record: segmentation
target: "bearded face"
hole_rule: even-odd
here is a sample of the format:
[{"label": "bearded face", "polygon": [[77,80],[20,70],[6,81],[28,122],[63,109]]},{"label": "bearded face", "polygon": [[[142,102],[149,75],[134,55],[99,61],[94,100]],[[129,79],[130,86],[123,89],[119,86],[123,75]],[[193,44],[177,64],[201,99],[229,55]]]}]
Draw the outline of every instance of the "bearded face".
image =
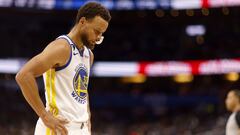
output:
[{"label": "bearded face", "polygon": [[99,16],[95,16],[94,18],[88,20],[85,18],[84,17],[80,19],[80,26],[79,24],[80,32],[80,37],[79,37],[83,44],[83,45],[92,50],[95,48],[96,43],[100,43],[96,41],[100,41],[103,40],[102,36],[103,34],[106,30],[108,26],[108,22],[104,20],[104,19]]},{"label": "bearded face", "polygon": [[89,40],[89,37],[87,33],[82,33],[80,36],[80,38],[83,43],[83,45],[92,50],[93,50],[95,46],[95,42]]}]

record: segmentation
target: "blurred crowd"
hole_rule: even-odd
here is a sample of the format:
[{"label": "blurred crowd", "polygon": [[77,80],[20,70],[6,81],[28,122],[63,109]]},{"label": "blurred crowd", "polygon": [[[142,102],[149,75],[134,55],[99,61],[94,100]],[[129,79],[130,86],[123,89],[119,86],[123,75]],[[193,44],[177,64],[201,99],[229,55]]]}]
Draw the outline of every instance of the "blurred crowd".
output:
[{"label": "blurred crowd", "polygon": [[[240,10],[237,8],[231,8],[229,11],[229,15],[223,15],[220,9],[210,9],[210,14],[207,16],[199,15],[200,10],[195,10],[195,16],[187,17],[184,11],[179,11],[179,16],[175,17],[169,15],[170,11],[164,11],[166,15],[163,17],[157,17],[154,10],[152,11],[130,11],[126,12],[116,11],[112,11],[113,18],[106,33],[104,33],[105,39],[102,45],[98,46],[94,51],[96,61],[143,61],[176,60],[199,59],[235,58],[240,56],[240,52],[238,48],[240,30],[239,21],[240,23],[239,14]],[[67,34],[74,24],[75,11],[40,11],[30,12],[23,10],[14,10],[10,12],[5,11],[0,13],[0,17],[3,19],[0,24],[2,26],[0,30],[1,43],[4,47],[0,51],[0,58],[22,57],[27,58],[31,57],[42,51],[48,43],[62,34]],[[190,25],[202,25],[206,31],[204,35],[194,36],[189,36],[186,32],[186,28]],[[11,49],[11,53],[7,51]]]},{"label": "blurred crowd", "polygon": [[[164,115],[158,118],[154,118],[154,120],[143,120],[145,121],[137,120],[134,122],[130,122],[128,119],[128,114],[126,114],[125,119],[117,120],[110,121],[109,119],[104,119],[104,117],[100,118],[92,119],[92,134],[95,135],[225,135],[225,126],[228,115],[222,115],[213,116],[213,114],[210,115],[200,116],[193,113],[183,114],[185,113],[180,113],[173,116]],[[35,126],[34,121],[37,119],[28,120],[30,119],[26,117],[30,117],[36,114],[26,114],[25,116],[16,114],[8,118],[8,122],[4,124],[0,124],[0,133],[6,135],[33,135]],[[105,110],[100,113],[109,113],[110,110]],[[11,122],[9,122],[9,119],[13,119]],[[138,119],[144,119],[143,117]]]},{"label": "blurred crowd", "polygon": [[94,128],[93,134],[98,135],[224,135],[225,133],[225,117],[209,118],[207,120],[203,118],[198,117],[192,114],[188,115],[181,115],[183,114],[172,117],[170,117],[166,116],[159,119],[154,122],[153,121],[145,122],[140,122],[125,124],[126,123],[116,122],[112,123],[110,122],[102,123],[105,125]]},{"label": "blurred crowd", "polygon": [[[239,85],[239,81],[232,83],[222,80],[221,82],[221,76],[198,76],[194,82],[186,84],[178,84],[174,82],[169,78],[165,77],[161,78],[148,78],[149,81],[142,84],[128,84],[121,82],[121,79],[117,78],[92,78],[90,84],[91,84],[89,90],[90,94],[92,118],[92,127],[93,135],[225,135],[225,130],[226,120],[229,115],[226,111],[224,101],[226,92],[231,88]],[[4,133],[6,135],[31,135],[34,133],[34,129],[37,119],[36,115],[24,99],[19,88],[12,88],[1,83],[1,91],[0,106],[2,109],[0,113],[0,133]],[[40,88],[40,95],[44,100],[44,90]],[[38,81],[39,85],[42,86],[42,81]]]}]

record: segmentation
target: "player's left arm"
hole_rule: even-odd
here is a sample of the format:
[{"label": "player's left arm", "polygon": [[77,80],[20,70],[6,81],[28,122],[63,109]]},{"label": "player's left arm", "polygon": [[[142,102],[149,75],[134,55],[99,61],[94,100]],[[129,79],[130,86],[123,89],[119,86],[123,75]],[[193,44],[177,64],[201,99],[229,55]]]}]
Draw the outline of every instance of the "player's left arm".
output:
[{"label": "player's left arm", "polygon": [[[92,67],[94,60],[94,55],[91,50],[89,50],[90,54],[90,66]],[[89,117],[88,126],[90,133],[91,131],[91,116],[90,107],[89,110]]]},{"label": "player's left arm", "polygon": [[90,66],[92,67],[94,60],[94,55],[91,50],[89,50],[90,54]]}]

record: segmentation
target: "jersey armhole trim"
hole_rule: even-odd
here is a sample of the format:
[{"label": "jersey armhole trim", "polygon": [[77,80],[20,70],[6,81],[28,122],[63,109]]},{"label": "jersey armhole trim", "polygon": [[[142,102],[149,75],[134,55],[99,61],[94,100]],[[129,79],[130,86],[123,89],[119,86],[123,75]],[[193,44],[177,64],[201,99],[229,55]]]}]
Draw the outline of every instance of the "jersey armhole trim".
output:
[{"label": "jersey armhole trim", "polygon": [[[70,63],[72,58],[72,44],[69,44],[70,50],[70,56],[66,64],[62,66],[58,67],[55,68],[56,71],[58,71],[62,70],[67,67]],[[65,39],[64,37],[63,39]]]}]

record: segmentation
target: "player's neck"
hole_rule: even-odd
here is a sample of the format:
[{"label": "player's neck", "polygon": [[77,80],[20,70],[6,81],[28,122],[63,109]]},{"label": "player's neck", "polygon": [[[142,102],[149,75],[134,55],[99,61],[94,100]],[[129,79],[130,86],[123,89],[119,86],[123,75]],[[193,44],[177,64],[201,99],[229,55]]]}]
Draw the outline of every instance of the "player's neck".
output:
[{"label": "player's neck", "polygon": [[75,27],[69,32],[69,34],[68,35],[77,47],[78,49],[82,50],[84,47],[82,42],[80,38],[80,33],[78,32],[77,31]]}]

